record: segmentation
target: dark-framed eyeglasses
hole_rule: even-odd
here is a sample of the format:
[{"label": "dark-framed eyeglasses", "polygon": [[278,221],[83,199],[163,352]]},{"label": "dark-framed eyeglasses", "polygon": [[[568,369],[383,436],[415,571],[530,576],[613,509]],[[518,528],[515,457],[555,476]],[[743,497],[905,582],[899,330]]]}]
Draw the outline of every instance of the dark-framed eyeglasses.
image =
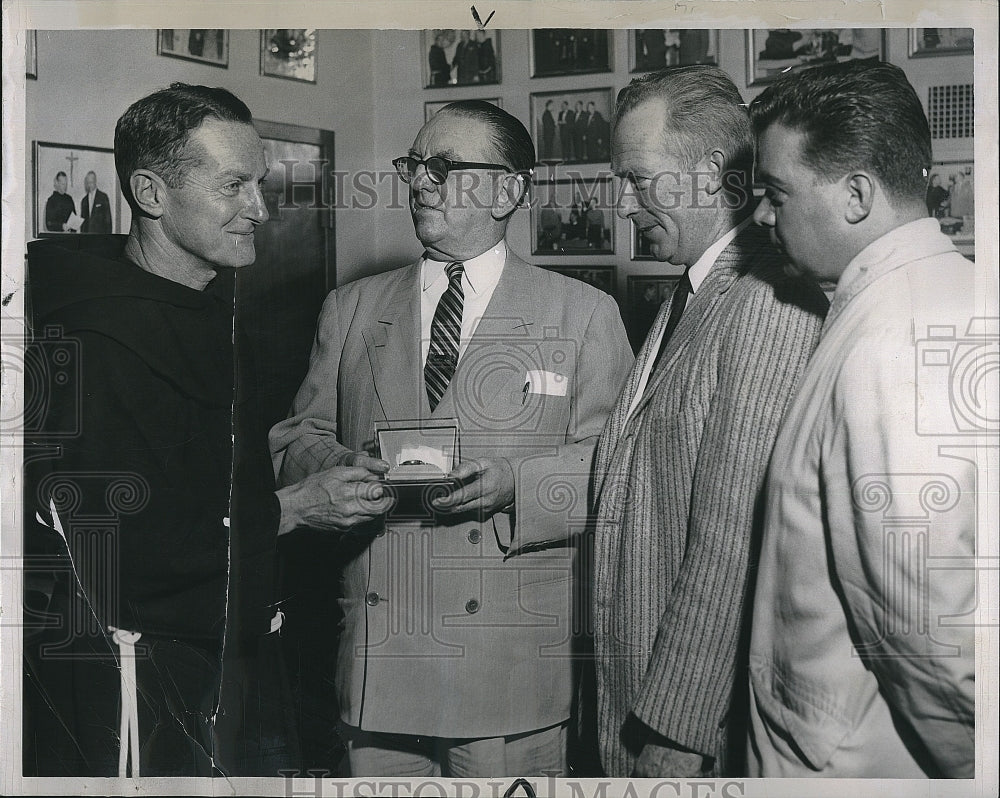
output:
[{"label": "dark-framed eyeglasses", "polygon": [[415,176],[420,165],[424,166],[432,182],[439,185],[443,184],[446,180],[449,172],[459,170],[498,170],[510,173],[514,171],[510,168],[504,165],[492,163],[468,162],[456,161],[440,156],[432,156],[426,159],[419,159],[409,155],[395,158],[392,162],[400,178],[406,183],[411,183]]}]

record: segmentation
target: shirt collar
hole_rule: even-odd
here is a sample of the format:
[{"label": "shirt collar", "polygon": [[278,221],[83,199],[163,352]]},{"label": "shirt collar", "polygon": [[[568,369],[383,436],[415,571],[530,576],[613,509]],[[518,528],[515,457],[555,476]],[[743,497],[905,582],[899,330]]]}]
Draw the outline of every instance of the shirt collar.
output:
[{"label": "shirt collar", "polygon": [[752,220],[752,216],[748,216],[738,224],[713,243],[693,265],[688,269],[688,276],[691,286],[692,293],[696,293],[708,274],[712,266],[723,251]]},{"label": "shirt collar", "polygon": [[[480,255],[463,261],[464,267],[464,282],[476,296],[482,293],[498,283],[507,256],[507,249],[505,241],[501,239],[498,243]],[[448,262],[431,259],[425,255],[422,259],[422,290],[426,291],[440,279],[445,279],[445,267]]]},{"label": "shirt collar", "polygon": [[920,259],[936,256],[951,251],[956,251],[953,243],[941,230],[937,218],[929,217],[912,221],[895,228],[869,244],[850,261],[838,281],[825,326],[829,327],[831,322],[851,300],[880,277],[907,263]]}]

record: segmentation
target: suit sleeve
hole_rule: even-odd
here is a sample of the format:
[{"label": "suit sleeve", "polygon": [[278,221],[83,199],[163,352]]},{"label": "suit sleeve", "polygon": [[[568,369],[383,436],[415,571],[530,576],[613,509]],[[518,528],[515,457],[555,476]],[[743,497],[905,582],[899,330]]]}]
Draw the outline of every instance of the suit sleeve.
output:
[{"label": "suit sleeve", "polygon": [[341,322],[337,291],[333,291],[326,300],[320,315],[315,339],[310,357],[308,373],[293,401],[289,418],[273,426],[269,436],[273,467],[278,487],[284,487],[299,481],[309,475],[339,464],[350,452],[337,438],[338,383],[340,363],[345,333]]},{"label": "suit sleeve", "polygon": [[757,502],[782,414],[818,339],[825,302],[816,289],[810,312],[795,304],[778,302],[770,284],[756,284],[736,315],[728,320],[720,350],[719,379],[700,441],[691,495],[685,555],[662,618],[639,699],[633,710],[641,721],[668,739],[694,751],[713,756],[732,701],[750,565],[752,539],[759,520]]},{"label": "suit sleeve", "polygon": [[[862,342],[837,385],[835,399],[841,419],[829,462],[846,464],[846,474],[824,473],[824,481],[839,487],[840,498],[831,500],[831,546],[848,613],[859,638],[857,649],[874,674],[887,701],[922,742],[929,757],[944,777],[971,778],[975,776],[975,627],[972,614],[976,606],[975,551],[976,486],[975,446],[944,446],[940,437],[917,434],[917,429],[954,430],[951,403],[919,390],[916,346],[907,340],[888,350],[889,339],[882,335]],[[994,384],[992,406],[998,401]]]},{"label": "suit sleeve", "polygon": [[595,306],[579,345],[573,388],[570,426],[566,431],[566,443],[551,454],[523,458],[512,462],[515,474],[515,520],[511,551],[561,540],[583,531],[587,515],[587,492],[595,445],[633,364],[634,359],[617,305],[609,295],[602,294]]}]

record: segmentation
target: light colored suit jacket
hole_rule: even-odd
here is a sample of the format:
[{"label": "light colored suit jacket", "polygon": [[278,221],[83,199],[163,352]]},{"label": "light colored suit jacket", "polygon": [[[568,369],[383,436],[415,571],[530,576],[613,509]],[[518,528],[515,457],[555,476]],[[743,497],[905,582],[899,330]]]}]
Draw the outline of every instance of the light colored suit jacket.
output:
[{"label": "light colored suit jacket", "polygon": [[841,276],[821,340],[782,425],[768,477],[766,520],[754,608],[750,660],[752,739],[749,771],[755,776],[874,778],[975,777],[975,610],[980,599],[974,562],[978,522],[981,541],[996,532],[980,514],[985,492],[995,490],[998,451],[994,420],[982,410],[998,406],[997,380],[984,374],[997,363],[996,289],[977,285],[975,266],[960,256],[935,219],[920,219],[897,228],[862,250]]},{"label": "light colored suit jacket", "polygon": [[[333,291],[324,305],[307,376],[293,403],[291,417],[272,429],[271,442],[278,482],[285,484],[339,462],[350,451],[370,448],[375,420],[457,417],[463,458],[507,456],[516,471],[515,511],[486,518],[441,518],[436,525],[389,519],[345,566],[342,606],[346,617],[336,673],[343,720],[367,730],[452,737],[500,736],[542,728],[568,718],[572,692],[570,649],[575,547],[566,541],[585,526],[587,487],[595,444],[633,361],[615,300],[585,284],[529,265],[509,252],[500,282],[440,404],[430,413],[423,381],[420,342],[419,264],[364,279]],[[565,377],[566,395],[524,393],[527,372],[541,370]]]},{"label": "light colored suit jacket", "polygon": [[[645,738],[642,723],[675,743],[716,758],[716,770],[725,770],[723,758],[737,672],[756,503],[781,414],[818,339],[827,302],[817,287],[787,279],[765,231],[750,225],[722,252],[687,306],[630,421],[625,420],[644,362],[655,355],[650,334],[599,444],[595,461],[595,489],[598,499],[595,545],[594,623],[598,701],[597,720],[602,761],[608,776],[629,776]],[[654,326],[662,324],[670,309],[664,306]]]}]

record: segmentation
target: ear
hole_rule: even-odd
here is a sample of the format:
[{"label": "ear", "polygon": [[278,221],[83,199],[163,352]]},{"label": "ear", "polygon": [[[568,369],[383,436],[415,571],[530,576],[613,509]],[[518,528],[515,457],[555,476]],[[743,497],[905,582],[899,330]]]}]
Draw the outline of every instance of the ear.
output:
[{"label": "ear", "polygon": [[160,177],[153,172],[145,169],[140,169],[133,172],[129,180],[129,184],[137,205],[142,212],[152,218],[159,218],[164,214],[163,200],[166,186]]},{"label": "ear", "polygon": [[851,224],[856,224],[866,219],[871,212],[874,200],[876,185],[871,176],[863,172],[848,175],[846,185],[848,195],[847,206],[845,212],[845,219]]},{"label": "ear", "polygon": [[492,212],[494,219],[500,220],[508,216],[521,205],[527,193],[528,186],[527,177],[523,173],[504,174],[499,180]]},{"label": "ear", "polygon": [[722,189],[724,176],[726,159],[725,154],[720,150],[714,149],[703,158],[700,166],[708,178],[704,188],[709,195],[713,195]]}]

